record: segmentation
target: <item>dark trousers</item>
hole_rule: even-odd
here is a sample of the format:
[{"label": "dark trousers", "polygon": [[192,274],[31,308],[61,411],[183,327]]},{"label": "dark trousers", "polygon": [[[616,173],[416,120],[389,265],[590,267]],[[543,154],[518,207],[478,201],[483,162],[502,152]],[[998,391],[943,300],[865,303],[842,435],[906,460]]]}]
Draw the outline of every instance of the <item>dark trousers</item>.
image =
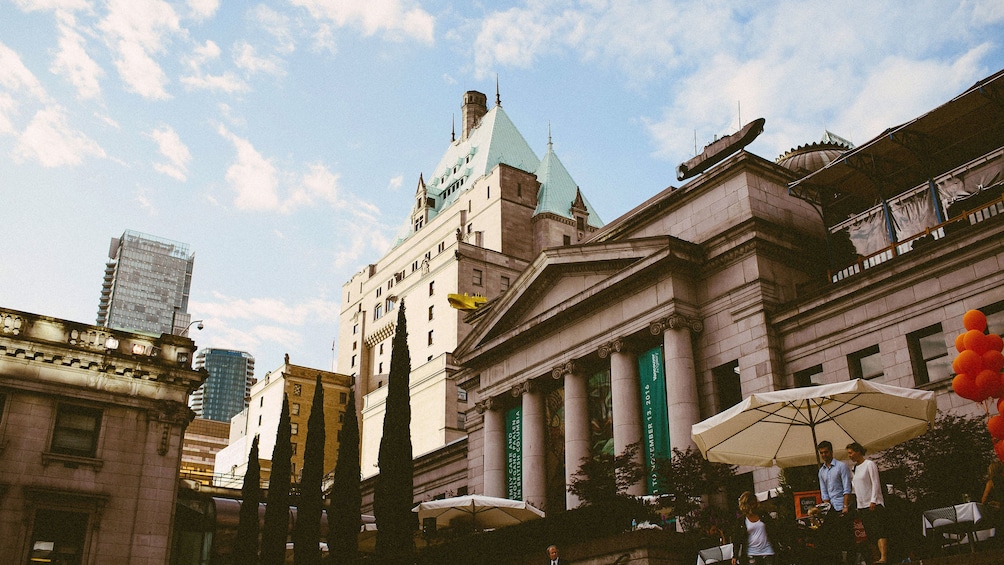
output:
[{"label": "dark trousers", "polygon": [[845,556],[850,560],[853,556],[854,545],[853,532],[853,518],[848,515],[842,515],[834,510],[828,513],[816,537],[819,556],[824,563],[843,563]]}]

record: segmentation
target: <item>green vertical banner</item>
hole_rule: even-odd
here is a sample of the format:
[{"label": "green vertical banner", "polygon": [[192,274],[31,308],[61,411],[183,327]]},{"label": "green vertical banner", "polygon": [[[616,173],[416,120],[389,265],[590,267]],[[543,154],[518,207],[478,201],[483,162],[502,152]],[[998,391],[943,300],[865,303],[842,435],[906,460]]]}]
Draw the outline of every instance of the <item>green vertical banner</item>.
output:
[{"label": "green vertical banner", "polygon": [[647,470],[647,492],[651,494],[663,494],[656,472],[656,463],[658,459],[671,459],[671,453],[668,422],[667,398],[663,355],[663,348],[659,346],[643,353],[638,357],[642,407],[642,418],[643,432],[642,439]]},{"label": "green vertical banner", "polygon": [[516,407],[506,411],[506,497],[512,500],[522,500],[522,412],[521,407]]}]

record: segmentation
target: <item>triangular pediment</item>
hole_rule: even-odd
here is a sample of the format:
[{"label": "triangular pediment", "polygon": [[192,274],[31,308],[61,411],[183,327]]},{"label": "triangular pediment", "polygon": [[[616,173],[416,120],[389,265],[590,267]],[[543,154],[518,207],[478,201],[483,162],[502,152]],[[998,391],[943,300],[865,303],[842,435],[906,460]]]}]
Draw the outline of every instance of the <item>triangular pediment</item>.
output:
[{"label": "triangular pediment", "polygon": [[699,251],[695,245],[670,237],[653,237],[616,242],[594,243],[545,249],[513,284],[508,292],[491,305],[491,311],[480,318],[475,329],[459,345],[453,355],[459,360],[478,354],[478,350],[492,346],[537,325],[547,324],[578,309],[588,309],[591,303],[614,299],[618,284],[668,258],[684,256],[685,260],[696,259]]}]

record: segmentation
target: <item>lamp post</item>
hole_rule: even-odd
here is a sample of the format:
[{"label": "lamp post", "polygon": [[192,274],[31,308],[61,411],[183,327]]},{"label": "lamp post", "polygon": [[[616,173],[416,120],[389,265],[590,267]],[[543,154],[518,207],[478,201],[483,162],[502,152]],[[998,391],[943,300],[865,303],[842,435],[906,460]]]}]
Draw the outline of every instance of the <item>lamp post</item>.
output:
[{"label": "lamp post", "polygon": [[180,332],[179,336],[186,336],[193,325],[197,324],[196,329],[201,331],[204,327],[203,320],[195,320],[190,323],[185,329]]}]

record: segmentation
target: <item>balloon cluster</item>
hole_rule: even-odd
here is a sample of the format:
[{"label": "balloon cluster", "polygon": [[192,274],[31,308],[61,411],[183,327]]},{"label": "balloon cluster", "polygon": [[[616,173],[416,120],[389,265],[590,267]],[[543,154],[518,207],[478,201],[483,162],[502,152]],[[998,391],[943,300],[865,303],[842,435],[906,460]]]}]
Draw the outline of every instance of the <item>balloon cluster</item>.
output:
[{"label": "balloon cluster", "polygon": [[999,459],[1004,461],[1004,440],[1004,422],[1004,376],[1001,372],[1004,367],[1004,341],[998,334],[986,334],[987,320],[985,315],[978,310],[971,310],[966,312],[963,318],[963,324],[966,330],[956,338],[955,344],[958,354],[953,363],[953,369],[956,374],[952,384],[954,392],[963,398],[984,404],[984,409],[989,413],[984,402],[991,397],[997,399],[998,414],[988,418],[988,429],[995,442],[995,451]]}]

